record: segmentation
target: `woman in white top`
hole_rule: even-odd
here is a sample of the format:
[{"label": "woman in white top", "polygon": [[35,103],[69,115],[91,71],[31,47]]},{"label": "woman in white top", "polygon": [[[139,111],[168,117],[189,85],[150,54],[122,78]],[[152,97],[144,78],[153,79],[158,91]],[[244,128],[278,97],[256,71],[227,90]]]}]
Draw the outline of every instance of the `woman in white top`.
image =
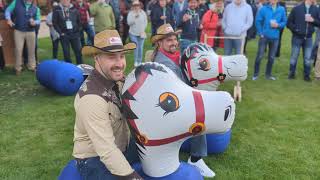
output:
[{"label": "woman in white top", "polygon": [[132,3],[132,7],[128,14],[127,21],[128,24],[130,28],[129,29],[129,35],[132,42],[136,43],[137,47],[134,51],[134,65],[135,67],[141,64],[142,63],[143,51],[144,41],[146,37],[146,33],[145,32],[147,25],[147,17],[146,13],[142,10],[142,4],[138,1],[140,0],[134,0]]}]

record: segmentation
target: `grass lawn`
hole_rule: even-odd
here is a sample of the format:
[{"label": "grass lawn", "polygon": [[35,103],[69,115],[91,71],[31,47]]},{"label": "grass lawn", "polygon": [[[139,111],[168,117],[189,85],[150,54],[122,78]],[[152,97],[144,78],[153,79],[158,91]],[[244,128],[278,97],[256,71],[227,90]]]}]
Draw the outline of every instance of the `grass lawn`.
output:
[{"label": "grass lawn", "polygon": [[[274,65],[273,74],[279,79],[275,81],[266,81],[262,75],[258,81],[251,81],[253,65],[257,49],[257,41],[250,41],[247,50],[249,61],[249,73],[248,80],[242,83],[243,99],[241,103],[237,103],[236,118],[234,123],[231,143],[226,152],[220,155],[210,156],[204,159],[216,173],[216,179],[320,179],[320,100],[319,96],[320,90],[320,83],[314,81],[310,83],[303,81],[302,74],[303,70],[301,57],[299,61],[296,80],[288,80],[287,77],[291,47],[291,33],[285,30],[281,57],[277,59]],[[24,71],[20,77],[15,76],[12,69],[6,69],[0,76],[0,179],[21,180],[36,180],[56,179],[60,171],[72,157],[73,140],[74,113],[73,104],[74,96],[66,97],[58,95],[40,86],[35,77],[31,72]],[[51,43],[49,38],[39,40],[39,58],[42,60],[51,58]],[[127,72],[132,71],[133,55],[129,54],[127,58]],[[232,92],[234,82],[227,82],[220,88]],[[261,68],[261,76],[265,69],[266,60],[264,58]],[[151,49],[150,42],[146,42],[145,49]],[[89,57],[85,62],[91,64],[93,63]],[[180,157],[185,160],[187,156],[185,154]]]}]

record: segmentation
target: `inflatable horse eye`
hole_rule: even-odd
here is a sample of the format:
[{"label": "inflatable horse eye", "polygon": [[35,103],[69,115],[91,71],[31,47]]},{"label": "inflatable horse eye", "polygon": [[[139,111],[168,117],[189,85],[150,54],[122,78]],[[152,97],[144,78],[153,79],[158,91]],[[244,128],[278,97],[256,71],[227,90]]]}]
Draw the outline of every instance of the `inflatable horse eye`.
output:
[{"label": "inflatable horse eye", "polygon": [[161,94],[159,98],[159,102],[158,106],[159,106],[165,111],[164,115],[168,114],[169,112],[173,112],[177,110],[179,107],[179,101],[176,95],[172,93],[168,92]]},{"label": "inflatable horse eye", "polygon": [[199,63],[200,67],[201,70],[206,71],[210,70],[210,64],[209,60],[204,58],[205,59],[200,59]]}]

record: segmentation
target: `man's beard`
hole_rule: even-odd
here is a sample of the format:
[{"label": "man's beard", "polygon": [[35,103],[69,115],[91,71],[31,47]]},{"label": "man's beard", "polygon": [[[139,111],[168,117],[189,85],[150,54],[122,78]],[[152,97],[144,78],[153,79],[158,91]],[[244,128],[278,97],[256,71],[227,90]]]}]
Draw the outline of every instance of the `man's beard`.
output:
[{"label": "man's beard", "polygon": [[169,47],[169,51],[170,53],[174,53],[177,49],[176,45],[173,45]]}]

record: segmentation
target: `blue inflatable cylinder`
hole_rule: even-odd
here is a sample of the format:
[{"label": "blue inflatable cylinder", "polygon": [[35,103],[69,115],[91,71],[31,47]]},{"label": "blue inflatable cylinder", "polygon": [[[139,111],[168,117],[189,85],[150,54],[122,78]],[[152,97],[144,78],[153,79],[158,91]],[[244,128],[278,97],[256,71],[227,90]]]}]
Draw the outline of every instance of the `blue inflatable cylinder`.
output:
[{"label": "blue inflatable cylinder", "polygon": [[76,166],[76,161],[74,160],[69,161],[68,163],[61,172],[58,178],[58,180],[83,180],[83,179],[80,174]]},{"label": "blue inflatable cylinder", "polygon": [[[223,153],[227,148],[230,143],[231,137],[231,129],[226,132],[222,134],[208,134],[206,135],[207,141],[207,150],[208,154],[216,154]],[[183,152],[188,152],[189,154],[191,145],[190,144],[190,139],[187,139],[182,145],[180,150]]]},{"label": "blue inflatable cylinder", "polygon": [[[203,180],[203,178],[200,173],[194,166],[184,162],[181,162],[180,166],[179,166],[178,170],[171,174],[163,177],[152,177],[145,175],[142,169],[141,163],[136,163],[132,165],[132,166],[139,175],[145,179],[143,180]],[[76,161],[74,160],[70,160],[66,166],[63,169],[60,174],[58,178],[58,180],[83,180],[76,166]]]},{"label": "blue inflatable cylinder", "polygon": [[148,176],[143,172],[142,167],[140,163],[137,163],[132,166],[139,175],[146,180],[203,180],[203,178],[199,171],[194,166],[184,162],[181,162],[181,163],[178,169],[173,173],[169,175],[162,177],[152,177]]},{"label": "blue inflatable cylinder", "polygon": [[45,86],[45,87],[54,91],[62,95],[72,95],[76,93],[79,89],[84,80],[83,74],[82,70],[77,67],[76,65],[56,60],[47,60],[40,63],[37,68],[36,75],[37,79],[41,85]]}]

